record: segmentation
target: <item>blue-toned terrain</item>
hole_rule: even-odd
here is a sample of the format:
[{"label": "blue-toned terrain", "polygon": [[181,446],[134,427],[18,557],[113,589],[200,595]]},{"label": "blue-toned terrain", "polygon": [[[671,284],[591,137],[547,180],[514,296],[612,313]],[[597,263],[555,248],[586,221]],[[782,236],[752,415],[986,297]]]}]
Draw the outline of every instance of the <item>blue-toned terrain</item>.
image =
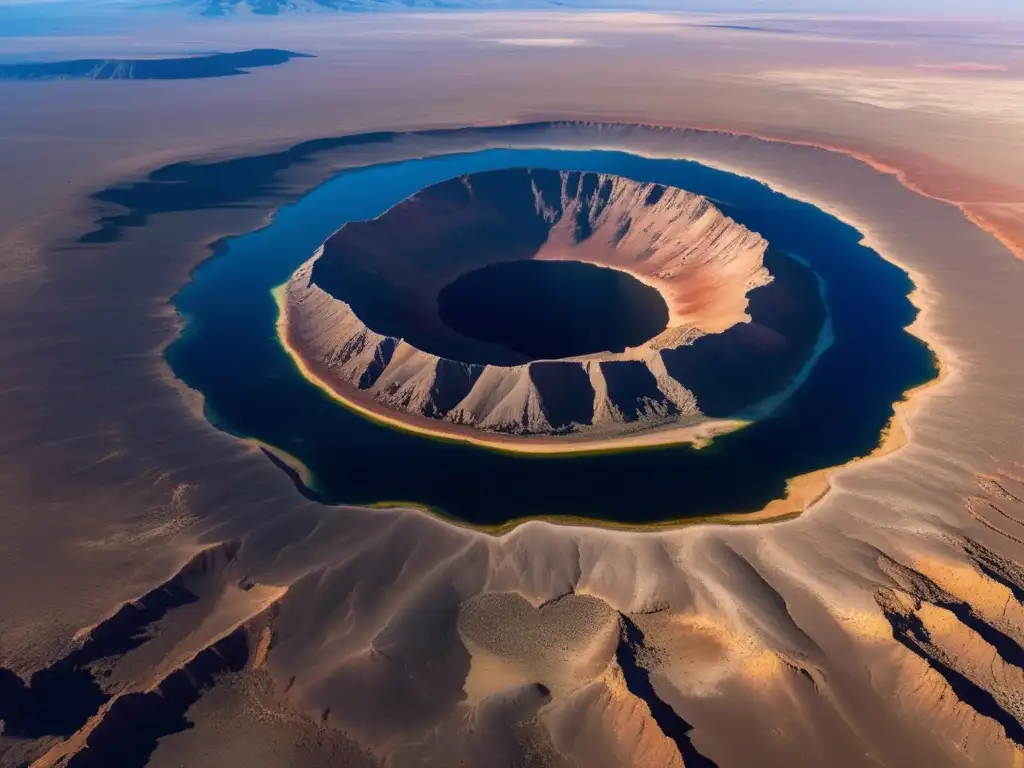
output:
[{"label": "blue-toned terrain", "polygon": [[254,49],[246,51],[209,54],[172,58],[116,59],[81,59],[61,61],[0,64],[0,80],[38,81],[43,80],[181,80],[226,77],[247,74],[251,69],[284,64],[296,58],[310,58],[307,54],[275,49]]},{"label": "blue-toned terrain", "polygon": [[[398,500],[417,503],[477,525],[498,525],[527,516],[582,517],[637,524],[754,510],[782,495],[788,478],[851,460],[874,450],[903,393],[937,375],[930,350],[904,329],[917,314],[907,295],[914,288],[907,275],[861,244],[861,233],[813,206],[786,197],[757,182],[686,161],[645,159],[615,151],[489,150],[476,153],[394,163],[345,172],[281,211],[267,228],[224,242],[217,256],[202,266],[175,300],[188,322],[183,335],[166,353],[176,375],[204,396],[209,417],[224,430],[274,446],[303,464],[312,480],[302,490],[322,501],[367,504]],[[549,458],[523,457],[418,436],[377,424],[344,408],[303,377],[284,350],[276,333],[277,308],[270,290],[281,284],[343,222],[372,218],[423,187],[465,173],[526,165],[559,169],[586,169],[675,186],[706,196],[732,218],[767,238],[773,250],[790,254],[811,267],[824,283],[834,340],[793,393],[764,418],[701,449],[684,446],[618,453]],[[700,383],[723,413],[738,390],[753,385],[740,360],[729,360],[719,386],[710,378]]]}]

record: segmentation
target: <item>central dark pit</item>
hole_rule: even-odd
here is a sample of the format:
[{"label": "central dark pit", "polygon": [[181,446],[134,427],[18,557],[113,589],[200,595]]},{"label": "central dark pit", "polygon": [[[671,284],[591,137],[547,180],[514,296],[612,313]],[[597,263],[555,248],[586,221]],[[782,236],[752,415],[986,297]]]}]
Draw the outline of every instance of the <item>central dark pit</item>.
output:
[{"label": "central dark pit", "polygon": [[620,352],[643,343],[662,332],[668,326],[669,310],[658,291],[624,272],[576,261],[547,261],[523,260],[493,264],[463,275],[445,287],[438,296],[438,313],[443,323],[463,336],[505,347],[534,360],[567,358],[607,351]]}]

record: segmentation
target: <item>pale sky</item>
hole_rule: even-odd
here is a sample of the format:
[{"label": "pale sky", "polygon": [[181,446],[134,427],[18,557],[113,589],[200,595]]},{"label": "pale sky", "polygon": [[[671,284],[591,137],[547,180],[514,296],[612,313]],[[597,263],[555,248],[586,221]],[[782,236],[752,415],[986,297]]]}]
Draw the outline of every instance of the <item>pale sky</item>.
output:
[{"label": "pale sky", "polygon": [[[970,13],[983,10],[987,12],[1003,12],[1014,15],[1024,4],[1024,0],[559,0],[561,5],[656,8],[667,11],[748,12],[769,13],[802,11],[818,13],[839,12],[875,12],[882,11],[899,12],[914,11],[926,13],[938,11]],[[0,5],[57,5],[86,7],[99,4],[147,5],[159,0],[0,0]],[[503,6],[514,7],[519,3],[515,0],[505,2],[465,0],[460,4],[469,9],[475,4],[485,7]],[[381,5],[392,5],[388,0],[384,0]]]},{"label": "pale sky", "polygon": [[[654,10],[665,11],[754,14],[791,13],[905,15],[909,14],[979,16],[1013,19],[1024,19],[1024,0],[558,0],[557,7]],[[65,14],[74,15],[75,11],[89,12],[114,6],[146,7],[194,6],[199,0],[151,0],[0,0],[0,8],[20,8],[22,13],[35,9],[49,14]],[[548,4],[549,0],[455,0],[444,3],[464,10],[527,7],[536,9]],[[397,10],[403,6],[403,0],[380,0],[381,8]],[[316,7],[315,0],[294,0],[297,4]],[[363,0],[359,4],[365,12],[367,2]],[[226,6],[233,0],[225,0]]]}]

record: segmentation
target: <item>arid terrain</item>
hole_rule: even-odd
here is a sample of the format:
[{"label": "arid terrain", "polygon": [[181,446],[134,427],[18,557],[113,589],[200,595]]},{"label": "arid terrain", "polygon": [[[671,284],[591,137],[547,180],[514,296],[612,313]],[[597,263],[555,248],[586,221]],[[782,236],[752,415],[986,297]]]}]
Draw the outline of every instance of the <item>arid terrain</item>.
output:
[{"label": "arid terrain", "polygon": [[[0,165],[6,182],[0,209],[0,511],[4,534],[0,541],[0,765],[308,766],[1020,766],[1024,760],[1024,268],[1024,29],[1011,20],[699,16],[647,13],[510,13],[283,18],[272,23],[190,22],[133,35],[0,38],[0,53],[82,59],[271,47],[315,55],[241,76],[191,81],[0,82]],[[907,395],[875,455],[790,483],[790,496],[749,517],[635,531],[530,520],[500,533],[473,530],[392,501],[373,508],[327,506],[303,497],[258,444],[221,433],[204,416],[201,396],[176,381],[162,353],[183,325],[170,303],[220,237],[250,231],[340,169],[455,151],[512,146],[617,149],[653,157],[685,158],[754,178],[853,224],[873,248],[913,277],[919,315],[911,329],[935,351],[942,373],[937,383]],[[157,169],[198,160],[195,207],[163,206]],[[116,205],[90,196],[132,182],[151,185],[152,212],[122,222]],[[395,131],[385,142],[301,144],[373,131]],[[240,190],[208,180],[227,161]]]}]

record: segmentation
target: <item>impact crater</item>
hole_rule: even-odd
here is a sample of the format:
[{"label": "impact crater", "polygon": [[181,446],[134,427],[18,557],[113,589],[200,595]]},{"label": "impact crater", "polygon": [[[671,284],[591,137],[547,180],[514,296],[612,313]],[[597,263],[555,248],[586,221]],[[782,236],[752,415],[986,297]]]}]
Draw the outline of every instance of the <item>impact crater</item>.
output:
[{"label": "impact crater", "polygon": [[766,239],[730,218],[706,198],[678,188],[603,173],[517,168],[473,173],[429,186],[372,220],[346,223],[279,290],[279,329],[284,345],[306,375],[343,402],[376,418],[418,431],[533,452],[580,450],[643,438],[643,444],[696,442],[744,424],[744,411],[788,387],[810,358],[827,315],[815,275],[806,265],[771,249]]}]

